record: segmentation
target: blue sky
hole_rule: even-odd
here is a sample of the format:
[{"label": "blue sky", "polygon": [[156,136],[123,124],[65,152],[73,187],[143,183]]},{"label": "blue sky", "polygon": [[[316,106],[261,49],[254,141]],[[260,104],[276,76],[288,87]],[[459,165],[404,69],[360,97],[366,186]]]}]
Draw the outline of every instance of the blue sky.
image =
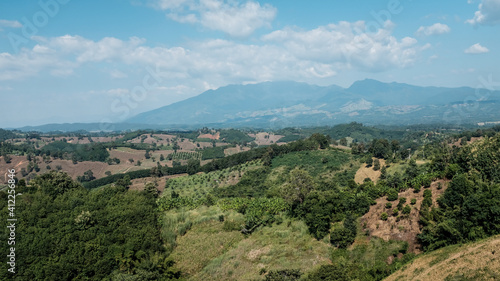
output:
[{"label": "blue sky", "polygon": [[459,0],[437,1],[386,0],[382,1],[354,0],[350,1],[218,0],[51,0],[31,1],[3,0],[0,4],[0,96],[2,103],[0,114],[0,127],[13,127],[51,123],[84,122],[120,122],[138,113],[167,105],[228,84],[253,83],[266,81],[291,80],[321,85],[336,84],[346,88],[355,81],[370,78],[388,82],[400,82],[423,86],[472,87],[500,87],[500,39],[500,0]]}]

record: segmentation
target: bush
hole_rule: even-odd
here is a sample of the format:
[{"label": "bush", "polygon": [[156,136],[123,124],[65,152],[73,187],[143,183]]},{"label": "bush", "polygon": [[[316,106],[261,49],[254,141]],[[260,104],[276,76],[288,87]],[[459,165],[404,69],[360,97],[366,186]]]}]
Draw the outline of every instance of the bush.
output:
[{"label": "bush", "polygon": [[348,229],[344,227],[340,227],[333,230],[330,235],[330,240],[331,244],[338,248],[340,248],[344,249],[351,245],[354,242],[355,238],[355,233],[353,236],[353,233]]},{"label": "bush", "polygon": [[415,198],[411,199],[411,200],[410,204],[413,205],[415,205],[417,200]]},{"label": "bush", "polygon": [[398,199],[398,192],[396,190],[392,189],[390,189],[387,194],[387,200],[390,201],[394,201]]},{"label": "bush", "polygon": [[304,274],[299,270],[292,270],[286,269],[284,270],[270,271],[266,276],[264,280],[267,281],[293,281],[301,279],[299,278]]},{"label": "bush", "polygon": [[385,208],[389,209],[392,208],[392,203],[388,202],[387,204],[386,202]]},{"label": "bush", "polygon": [[408,205],[407,205],[403,208],[402,213],[405,214],[410,214],[412,208]]},{"label": "bush", "polygon": [[385,212],[384,211],[381,215],[381,219],[385,221],[388,219],[388,214]]}]

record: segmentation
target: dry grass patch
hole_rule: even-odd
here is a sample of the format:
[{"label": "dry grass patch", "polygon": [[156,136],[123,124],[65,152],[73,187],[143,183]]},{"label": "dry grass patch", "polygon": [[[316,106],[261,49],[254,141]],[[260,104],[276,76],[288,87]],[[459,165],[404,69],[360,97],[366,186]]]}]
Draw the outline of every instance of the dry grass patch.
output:
[{"label": "dry grass patch", "polygon": [[423,281],[428,280],[500,280],[500,236],[496,236],[477,242],[464,245],[456,245],[437,250],[422,256],[414,260],[409,264],[385,279],[386,281],[401,280],[419,280]]},{"label": "dry grass patch", "polygon": [[[355,177],[355,181],[358,185],[363,183],[365,178],[369,178],[375,183],[379,180],[381,173],[380,169],[385,165],[385,160],[383,159],[379,159],[380,163],[380,168],[379,170],[375,171],[372,166],[368,167],[367,164],[363,163],[362,162],[361,166],[356,173]],[[377,158],[373,158],[374,161]]]}]

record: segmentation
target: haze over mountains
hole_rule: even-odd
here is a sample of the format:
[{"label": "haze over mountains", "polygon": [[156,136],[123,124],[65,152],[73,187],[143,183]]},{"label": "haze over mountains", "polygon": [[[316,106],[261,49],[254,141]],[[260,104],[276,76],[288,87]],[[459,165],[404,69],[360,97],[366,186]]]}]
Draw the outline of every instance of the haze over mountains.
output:
[{"label": "haze over mountains", "polygon": [[[257,84],[237,85],[230,85],[214,90],[209,90],[197,96],[166,106],[134,116],[123,123],[114,125],[115,129],[129,129],[148,128],[155,129],[190,128],[206,126],[221,127],[241,127],[274,128],[302,126],[322,126],[356,121],[371,125],[452,124],[475,124],[481,122],[492,122],[500,120],[500,92],[466,87],[456,88],[432,87],[422,87],[399,83],[385,83],[374,80],[367,79],[353,83],[348,89],[337,86],[319,86],[296,82],[266,82]],[[60,125],[53,124],[37,127],[24,127],[23,130],[58,130],[67,131],[70,126],[73,130],[97,130],[103,129],[97,124],[70,124]]]},{"label": "haze over mountains", "polygon": [[289,126],[328,125],[354,121],[358,121],[369,124],[387,124],[400,125],[422,123],[451,123],[459,121],[457,117],[464,123],[488,121],[496,121],[500,116],[495,107],[500,101],[500,91],[493,92],[465,87],[459,88],[421,87],[398,83],[385,83],[368,79],[354,83],[346,89],[334,85],[325,87],[294,82],[269,82],[245,85],[231,85],[214,90],[207,91],[195,97],[154,110],[140,114],[128,120],[128,123],[142,124],[185,125],[199,125],[212,124],[222,126],[276,127]]}]

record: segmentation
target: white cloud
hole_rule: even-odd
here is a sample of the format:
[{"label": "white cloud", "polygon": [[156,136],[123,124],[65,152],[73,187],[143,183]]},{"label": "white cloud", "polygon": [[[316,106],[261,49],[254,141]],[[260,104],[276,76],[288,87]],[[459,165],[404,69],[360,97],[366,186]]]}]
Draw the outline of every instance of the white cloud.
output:
[{"label": "white cloud", "polygon": [[[161,76],[166,87],[172,87],[179,84],[194,85],[189,89],[176,90],[171,92],[200,90],[208,81],[211,87],[217,87],[232,83],[272,81],[274,80],[321,81],[350,70],[357,70],[369,72],[378,72],[412,65],[421,51],[430,45],[419,46],[415,38],[407,37],[398,39],[392,35],[393,24],[389,22],[374,32],[367,31],[363,21],[353,23],[345,22],[323,26],[310,30],[298,30],[290,28],[275,31],[264,36],[255,44],[238,43],[234,41],[218,39],[199,42],[188,47],[155,47],[147,46],[145,40],[135,37],[125,40],[109,37],[96,41],[78,36],[68,35],[52,38],[37,37],[33,39],[38,43],[33,49],[24,49],[18,54],[0,54],[0,80],[17,80],[35,76],[46,72],[57,76],[73,74],[73,70],[97,63],[109,70],[108,75],[115,78],[143,79],[143,75],[156,66],[161,70]],[[124,70],[132,68],[138,70],[133,72]]]},{"label": "white cloud", "polygon": [[297,30],[289,28],[272,32],[262,38],[265,41],[283,44],[287,51],[292,55],[302,60],[314,61],[320,63],[328,63],[332,66],[354,68],[361,69],[367,71],[379,71],[396,67],[404,67],[412,64],[416,58],[417,53],[424,47],[417,46],[417,40],[410,37],[406,37],[400,40],[396,39],[392,34],[392,29],[393,25],[391,21],[386,22],[384,26],[374,33],[367,31],[366,24],[362,21],[352,23],[348,22],[341,22],[337,24],[331,24],[307,31]]},{"label": "white cloud", "polygon": [[488,53],[489,51],[489,49],[483,46],[482,46],[478,43],[475,44],[464,50],[465,53],[470,54],[477,54]]},{"label": "white cloud", "polygon": [[240,4],[236,1],[226,0],[159,0],[154,5],[155,8],[163,10],[167,12],[167,17],[177,22],[184,23],[199,24],[209,29],[221,31],[235,37],[246,37],[252,34],[256,30],[263,27],[269,27],[276,15],[277,11],[274,7],[268,4],[262,5],[254,1],[249,1]]},{"label": "white cloud", "polygon": [[482,25],[494,25],[500,23],[500,0],[483,0],[481,4],[479,4],[478,11],[476,11],[473,18],[465,22],[473,25],[481,24]]},{"label": "white cloud", "polygon": [[128,76],[128,75],[119,70],[115,69],[111,71],[110,74],[111,77],[114,78],[120,79],[121,78],[127,78]]},{"label": "white cloud", "polygon": [[22,26],[22,25],[19,21],[11,20],[0,19],[0,27],[18,28],[21,28]]},{"label": "white cloud", "polygon": [[417,31],[417,35],[422,36],[440,35],[442,34],[449,33],[451,30],[449,26],[445,24],[440,23],[436,23],[430,26],[421,26]]}]

